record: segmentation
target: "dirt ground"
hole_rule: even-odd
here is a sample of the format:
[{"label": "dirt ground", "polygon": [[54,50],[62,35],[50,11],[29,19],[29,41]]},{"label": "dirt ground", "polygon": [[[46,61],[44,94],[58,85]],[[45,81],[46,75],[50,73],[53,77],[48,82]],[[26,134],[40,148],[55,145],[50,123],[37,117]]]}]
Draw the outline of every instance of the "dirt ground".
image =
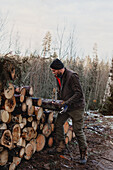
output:
[{"label": "dirt ground", "polygon": [[24,158],[19,166],[18,164],[17,170],[41,170],[45,169],[50,170],[65,170],[69,169],[82,170],[107,170],[111,169],[113,170],[113,128],[112,130],[113,122],[113,118],[106,118],[103,116],[96,114],[92,113],[92,116],[90,112],[90,116],[88,113],[85,117],[85,126],[84,131],[86,135],[87,139],[88,147],[88,160],[86,165],[80,165],[79,162],[79,154],[78,145],[76,141],[76,138],[71,141],[66,149],[63,154],[64,155],[55,154],[51,154],[47,152],[53,148],[47,148],[41,151],[42,152],[35,153],[29,161],[26,161]]}]

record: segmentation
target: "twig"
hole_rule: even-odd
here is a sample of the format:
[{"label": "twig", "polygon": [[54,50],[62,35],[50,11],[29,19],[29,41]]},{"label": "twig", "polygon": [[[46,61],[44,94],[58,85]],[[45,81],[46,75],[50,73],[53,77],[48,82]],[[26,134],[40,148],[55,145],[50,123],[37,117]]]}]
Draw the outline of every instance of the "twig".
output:
[{"label": "twig", "polygon": [[102,158],[108,161],[113,162],[113,160],[107,159],[109,158],[101,157]]}]

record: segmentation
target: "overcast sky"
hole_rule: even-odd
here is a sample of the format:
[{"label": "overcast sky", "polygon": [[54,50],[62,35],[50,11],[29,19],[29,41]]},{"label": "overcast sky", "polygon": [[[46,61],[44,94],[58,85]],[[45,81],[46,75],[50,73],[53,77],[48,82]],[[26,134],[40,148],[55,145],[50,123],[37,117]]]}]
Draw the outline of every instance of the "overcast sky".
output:
[{"label": "overcast sky", "polygon": [[112,57],[113,51],[113,0],[0,0],[0,16],[4,16],[8,14],[8,30],[11,30],[12,27],[14,27],[14,32],[18,32],[20,36],[20,41],[23,48],[27,48],[30,46],[31,50],[40,50],[42,40],[48,30],[51,32],[53,39],[54,39],[57,33],[57,25],[59,28],[59,32],[63,30],[64,26],[66,28],[65,33],[65,37],[69,35],[74,28],[76,33],[78,53],[80,52],[80,55],[84,54],[85,55],[92,54],[94,43],[97,43],[98,53],[101,58],[107,58]]}]

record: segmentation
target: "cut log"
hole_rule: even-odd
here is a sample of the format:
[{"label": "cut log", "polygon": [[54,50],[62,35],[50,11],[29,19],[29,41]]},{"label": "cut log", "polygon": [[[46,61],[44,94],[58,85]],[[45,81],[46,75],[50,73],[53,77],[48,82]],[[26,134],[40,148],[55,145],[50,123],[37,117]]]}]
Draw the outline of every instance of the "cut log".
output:
[{"label": "cut log", "polygon": [[6,147],[10,149],[13,147],[12,136],[10,130],[5,130],[3,133],[1,140],[1,144]]},{"label": "cut log", "polygon": [[36,151],[36,139],[33,139],[29,142],[32,144],[33,148],[33,155]]},{"label": "cut log", "polygon": [[2,96],[0,94],[0,107],[2,103]]},{"label": "cut log", "polygon": [[25,153],[24,157],[27,161],[28,160],[32,157],[34,150],[33,145],[30,143],[28,143],[25,148]]},{"label": "cut log", "polygon": [[23,102],[24,102],[25,96],[21,94],[14,94],[15,100],[16,98],[16,103],[19,104]]},{"label": "cut log", "polygon": [[[42,105],[41,106],[42,108],[47,109],[59,111],[61,110],[62,104],[65,102],[63,100],[59,100],[45,99],[42,98],[41,101],[42,99]],[[35,106],[40,106],[38,104],[38,100],[41,98],[36,98],[30,97],[32,100],[32,104]]]},{"label": "cut log", "polygon": [[2,146],[0,146],[0,151],[1,153],[4,149],[4,147]]},{"label": "cut log", "polygon": [[9,123],[11,120],[11,113],[7,113],[9,112],[5,110],[0,110],[0,120],[5,123]]},{"label": "cut log", "polygon": [[2,166],[6,165],[6,164],[8,161],[8,151],[7,150],[3,150],[0,154],[0,166]]},{"label": "cut log", "polygon": [[24,102],[25,97],[22,93],[20,96],[20,101],[21,103]]},{"label": "cut log", "polygon": [[31,139],[36,138],[37,132],[35,131],[34,130],[32,127],[28,127],[24,128],[22,132],[22,136],[26,141],[30,141]]},{"label": "cut log", "polygon": [[19,153],[19,157],[22,158],[23,158],[25,152],[25,148],[21,148]]},{"label": "cut log", "polygon": [[35,107],[36,106],[40,107],[42,104],[42,100],[43,99],[39,98],[32,97],[32,103]]},{"label": "cut log", "polygon": [[33,88],[29,86],[24,86],[22,87],[21,88],[20,93],[24,95],[25,96],[33,96],[33,92],[34,94],[33,89]]},{"label": "cut log", "polygon": [[53,145],[54,140],[52,136],[50,136],[48,140],[48,146],[50,147],[54,146]]},{"label": "cut log", "polygon": [[13,162],[12,162],[9,167],[9,170],[15,170],[16,168],[16,164]]},{"label": "cut log", "polygon": [[38,126],[37,121],[32,121],[32,126],[34,130],[35,131],[36,131]]},{"label": "cut log", "polygon": [[26,104],[30,109],[32,107],[33,103],[32,102],[32,98],[28,97],[26,99]]},{"label": "cut log", "polygon": [[45,146],[46,140],[45,136],[43,134],[39,134],[37,138],[36,139],[36,149],[38,153],[40,151],[43,150],[44,146]]},{"label": "cut log", "polygon": [[24,140],[21,136],[17,144],[15,145],[19,146],[24,147],[26,146],[26,143],[25,138]]},{"label": "cut log", "polygon": [[69,137],[67,135],[65,138],[65,144],[68,144],[69,142]]},{"label": "cut log", "polygon": [[13,157],[13,164],[14,162],[17,167],[20,163],[21,161],[21,158],[19,157]]},{"label": "cut log", "polygon": [[21,123],[19,124],[21,129],[23,129],[25,126],[25,124],[23,123]]},{"label": "cut log", "polygon": [[45,117],[46,119],[44,112],[40,120],[40,123],[44,124],[45,122]]},{"label": "cut log", "polygon": [[40,130],[42,130],[44,126],[44,124],[42,123],[40,123]]},{"label": "cut log", "polygon": [[5,110],[9,112],[13,112],[15,108],[16,104],[16,101],[14,96],[10,99],[6,99],[5,102]]},{"label": "cut log", "polygon": [[24,118],[22,118],[22,124],[23,122],[25,126],[27,124],[27,120],[24,116]]},{"label": "cut log", "polygon": [[69,137],[69,143],[72,139],[72,136],[73,134],[71,129],[69,129],[66,135]]},{"label": "cut log", "polygon": [[4,88],[4,95],[7,99],[11,99],[13,97],[14,93],[14,87],[12,83],[8,83],[8,86]]},{"label": "cut log", "polygon": [[19,115],[13,116],[12,114],[12,122],[17,123],[21,123],[22,121],[22,117],[20,113]]},{"label": "cut log", "polygon": [[27,121],[30,122],[34,121],[33,120],[33,117],[31,116],[29,117],[28,117]]},{"label": "cut log", "polygon": [[55,125],[52,123],[51,126],[51,130],[53,133]]},{"label": "cut log", "polygon": [[22,111],[25,112],[27,108],[26,103],[22,103]]},{"label": "cut log", "polygon": [[35,107],[35,113],[37,120],[40,120],[42,118],[43,112],[43,108],[39,107]]},{"label": "cut log", "polygon": [[48,118],[48,123],[52,123],[53,121],[53,112],[50,112]]},{"label": "cut log", "polygon": [[51,125],[48,123],[46,123],[43,128],[42,133],[47,137],[49,137],[50,133],[51,135],[52,130],[51,129]]},{"label": "cut log", "polygon": [[32,107],[28,107],[28,114],[29,116],[33,115],[33,114],[35,110],[35,106],[30,106]]},{"label": "cut log", "polygon": [[13,128],[12,133],[13,143],[17,143],[19,141],[21,133],[21,129],[19,124],[16,124]]},{"label": "cut log", "polygon": [[0,124],[0,130],[6,130],[7,129],[7,125],[5,123],[1,123],[3,124]]},{"label": "cut log", "polygon": [[75,138],[76,136],[74,131],[72,137]]},{"label": "cut log", "polygon": [[63,126],[64,128],[64,134],[66,134],[67,133],[69,129],[69,125],[68,121],[66,121]]}]

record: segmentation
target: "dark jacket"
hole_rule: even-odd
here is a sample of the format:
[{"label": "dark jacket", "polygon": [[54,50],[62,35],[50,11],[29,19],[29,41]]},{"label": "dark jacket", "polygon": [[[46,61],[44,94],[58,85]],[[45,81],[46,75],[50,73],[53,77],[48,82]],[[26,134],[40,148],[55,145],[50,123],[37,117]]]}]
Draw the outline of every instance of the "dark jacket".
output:
[{"label": "dark jacket", "polygon": [[84,98],[83,94],[77,73],[75,73],[65,68],[64,75],[63,73],[62,80],[62,84],[60,89],[58,85],[58,98],[59,100],[63,100],[66,102],[64,103],[68,105],[68,110],[70,111],[75,109],[84,108],[85,102],[84,103]]}]

